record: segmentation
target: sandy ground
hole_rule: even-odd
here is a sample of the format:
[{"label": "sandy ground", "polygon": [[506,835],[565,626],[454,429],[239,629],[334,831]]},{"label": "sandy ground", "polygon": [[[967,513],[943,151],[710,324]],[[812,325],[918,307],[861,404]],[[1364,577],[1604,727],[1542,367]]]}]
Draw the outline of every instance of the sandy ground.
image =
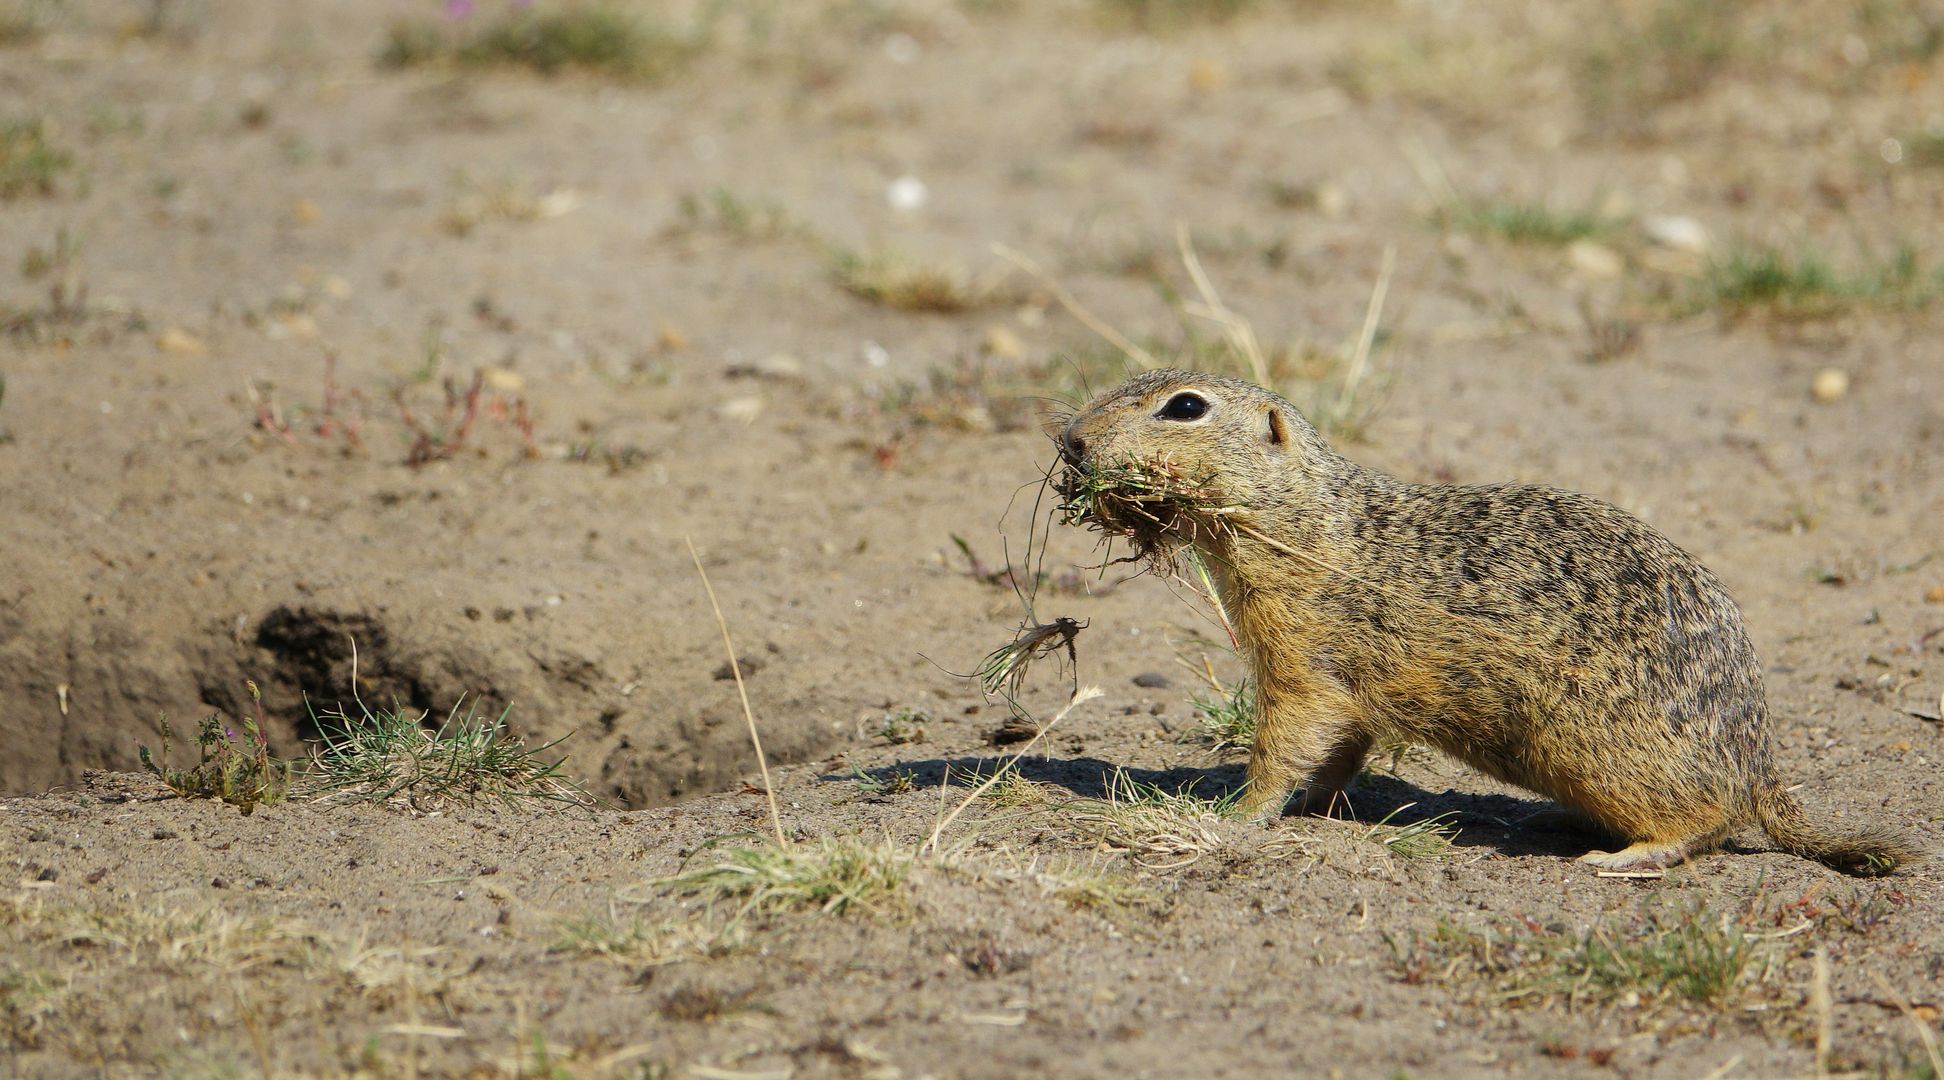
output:
[{"label": "sandy ground", "polygon": [[[0,737],[0,852],[15,878],[0,909],[0,1054],[19,1075],[1225,1075],[1229,1074],[1779,1076],[1833,1070],[1922,1077],[1944,994],[1939,871],[1861,882],[1743,843],[1654,881],[1597,881],[1571,860],[1588,841],[1513,824],[1543,804],[1421,753],[1367,778],[1352,822],[1288,819],[1269,829],[1212,818],[1167,858],[1098,823],[1115,775],[1214,794],[1239,782],[1239,760],[1192,738],[1203,615],[1156,579],[1041,594],[1038,615],[1084,618],[1078,679],[1103,686],[1021,764],[1030,788],[973,803],[925,858],[912,854],[993,747],[1003,711],[957,677],[1014,632],[1018,598],[970,574],[954,534],[990,565],[1023,549],[1032,485],[1050,456],[1031,394],[1072,398],[1104,349],[1047,285],[993,252],[1021,251],[1098,318],[1168,357],[1216,334],[1192,314],[1174,235],[1185,224],[1212,280],[1263,341],[1313,359],[1292,394],[1338,385],[1388,248],[1395,259],[1350,456],[1417,481],[1537,481],[1599,494],[1641,515],[1714,566],[1744,606],[1767,668],[1781,766],[1820,815],[1895,820],[1938,839],[1944,644],[1944,379],[1931,257],[1944,249],[1942,14],[1924,3],[1738,7],[1721,50],[1656,33],[1699,5],[1263,4],[1234,18],[1132,19],[1112,3],[722,4],[691,62],[662,81],[375,64],[394,18],[438,14],[434,3],[222,4],[0,4],[0,122],[34,122],[68,164],[0,200]],[[240,716],[248,677],[263,686],[274,748],[295,755],[316,732],[302,704],[348,698],[355,638],[361,696],[442,713],[463,697],[559,751],[606,808],[545,814],[281,804],[245,816],[130,774],[159,717]],[[741,714],[686,538],[701,552],[737,640],[796,844],[848,838],[909,873],[888,894],[848,912],[752,911],[668,884],[767,828]],[[1749,951],[1724,994],[1691,1002],[1646,977],[1593,986],[1584,942],[1647,943],[1690,931]],[[1733,305],[1708,290],[1708,267],[1760,246],[1822,256],[1847,283],[1798,303]],[[954,311],[910,311],[843,287],[845,252],[939,270]],[[1462,224],[1470,201],[1599,214],[1600,230],[1577,246],[1522,243]],[[1393,826],[1451,812],[1457,839],[1445,852],[1402,858]],[[1025,702],[1045,716],[1072,684],[1045,665]],[[1048,569],[1088,564],[1089,538],[1057,534]],[[923,742],[887,742],[885,717],[922,712]],[[456,447],[462,394],[479,372],[478,416]],[[1906,244],[1916,286],[1876,282]],[[658,15],[686,33],[703,17],[679,6]]]}]

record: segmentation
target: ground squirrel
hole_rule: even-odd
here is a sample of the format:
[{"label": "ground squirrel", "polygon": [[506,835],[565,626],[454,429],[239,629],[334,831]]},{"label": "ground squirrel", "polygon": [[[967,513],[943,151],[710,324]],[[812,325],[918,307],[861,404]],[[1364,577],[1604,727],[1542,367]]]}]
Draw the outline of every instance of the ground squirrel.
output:
[{"label": "ground squirrel", "polygon": [[1256,681],[1258,717],[1241,805],[1260,818],[1278,816],[1300,781],[1306,810],[1327,812],[1374,743],[1409,742],[1432,746],[1496,778],[1539,792],[1631,846],[1583,856],[1602,869],[1641,870],[1677,864],[1753,820],[1785,850],[1852,872],[1881,873],[1921,857],[1912,838],[1889,828],[1837,829],[1813,823],[1782,785],[1772,765],[1761,669],[1738,608],[1713,574],[1690,555],[1629,513],[1586,495],[1530,485],[1420,485],[1403,482],[1340,457],[1287,400],[1247,382],[1195,373],[1152,370],[1087,404],[1055,437],[1066,466],[1059,483],[1072,518],[1127,537],[1158,558],[1186,544],[1201,554]]}]

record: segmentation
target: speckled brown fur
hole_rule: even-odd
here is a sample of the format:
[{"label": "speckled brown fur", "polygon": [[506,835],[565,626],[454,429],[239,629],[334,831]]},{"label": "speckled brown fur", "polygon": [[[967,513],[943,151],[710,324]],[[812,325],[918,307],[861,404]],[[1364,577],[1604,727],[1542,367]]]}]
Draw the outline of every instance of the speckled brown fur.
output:
[{"label": "speckled brown fur", "polygon": [[[1889,828],[1835,829],[1812,823],[1782,786],[1772,766],[1761,668],[1737,607],[1710,570],[1632,514],[1585,495],[1528,485],[1408,485],[1337,455],[1286,400],[1246,382],[1173,370],[1142,374],[1083,408],[1058,437],[1068,465],[1081,470],[1133,462],[1166,464],[1182,475],[1207,478],[1216,501],[1236,508],[1221,521],[1192,530],[1256,674],[1260,709],[1244,805],[1259,816],[1279,815],[1298,783],[1305,783],[1305,808],[1328,809],[1375,742],[1427,743],[1493,776],[1547,795],[1631,843],[1622,852],[1589,852],[1585,860],[1611,870],[1666,866],[1716,845],[1739,825],[1758,822],[1783,849],[1853,872],[1882,872],[1920,857],[1910,837]],[[1156,412],[1185,390],[1203,397],[1208,409],[1193,420],[1165,419]]]}]

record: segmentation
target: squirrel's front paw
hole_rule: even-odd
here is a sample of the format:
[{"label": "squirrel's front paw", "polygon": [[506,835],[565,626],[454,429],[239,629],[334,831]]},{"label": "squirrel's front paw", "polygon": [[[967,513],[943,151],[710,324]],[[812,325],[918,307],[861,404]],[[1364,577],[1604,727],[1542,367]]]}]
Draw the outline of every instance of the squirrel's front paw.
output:
[{"label": "squirrel's front paw", "polygon": [[1270,824],[1283,816],[1293,789],[1285,787],[1279,790],[1257,787],[1252,784],[1243,793],[1237,804],[1236,817],[1259,824]]}]

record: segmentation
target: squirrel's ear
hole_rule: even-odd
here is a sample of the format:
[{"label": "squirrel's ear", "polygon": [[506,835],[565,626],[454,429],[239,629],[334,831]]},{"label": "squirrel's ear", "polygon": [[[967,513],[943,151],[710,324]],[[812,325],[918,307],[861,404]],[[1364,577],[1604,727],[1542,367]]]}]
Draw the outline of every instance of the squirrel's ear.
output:
[{"label": "squirrel's ear", "polygon": [[1271,404],[1266,410],[1264,429],[1264,438],[1269,445],[1279,448],[1286,448],[1290,438],[1286,423],[1277,407]]}]

